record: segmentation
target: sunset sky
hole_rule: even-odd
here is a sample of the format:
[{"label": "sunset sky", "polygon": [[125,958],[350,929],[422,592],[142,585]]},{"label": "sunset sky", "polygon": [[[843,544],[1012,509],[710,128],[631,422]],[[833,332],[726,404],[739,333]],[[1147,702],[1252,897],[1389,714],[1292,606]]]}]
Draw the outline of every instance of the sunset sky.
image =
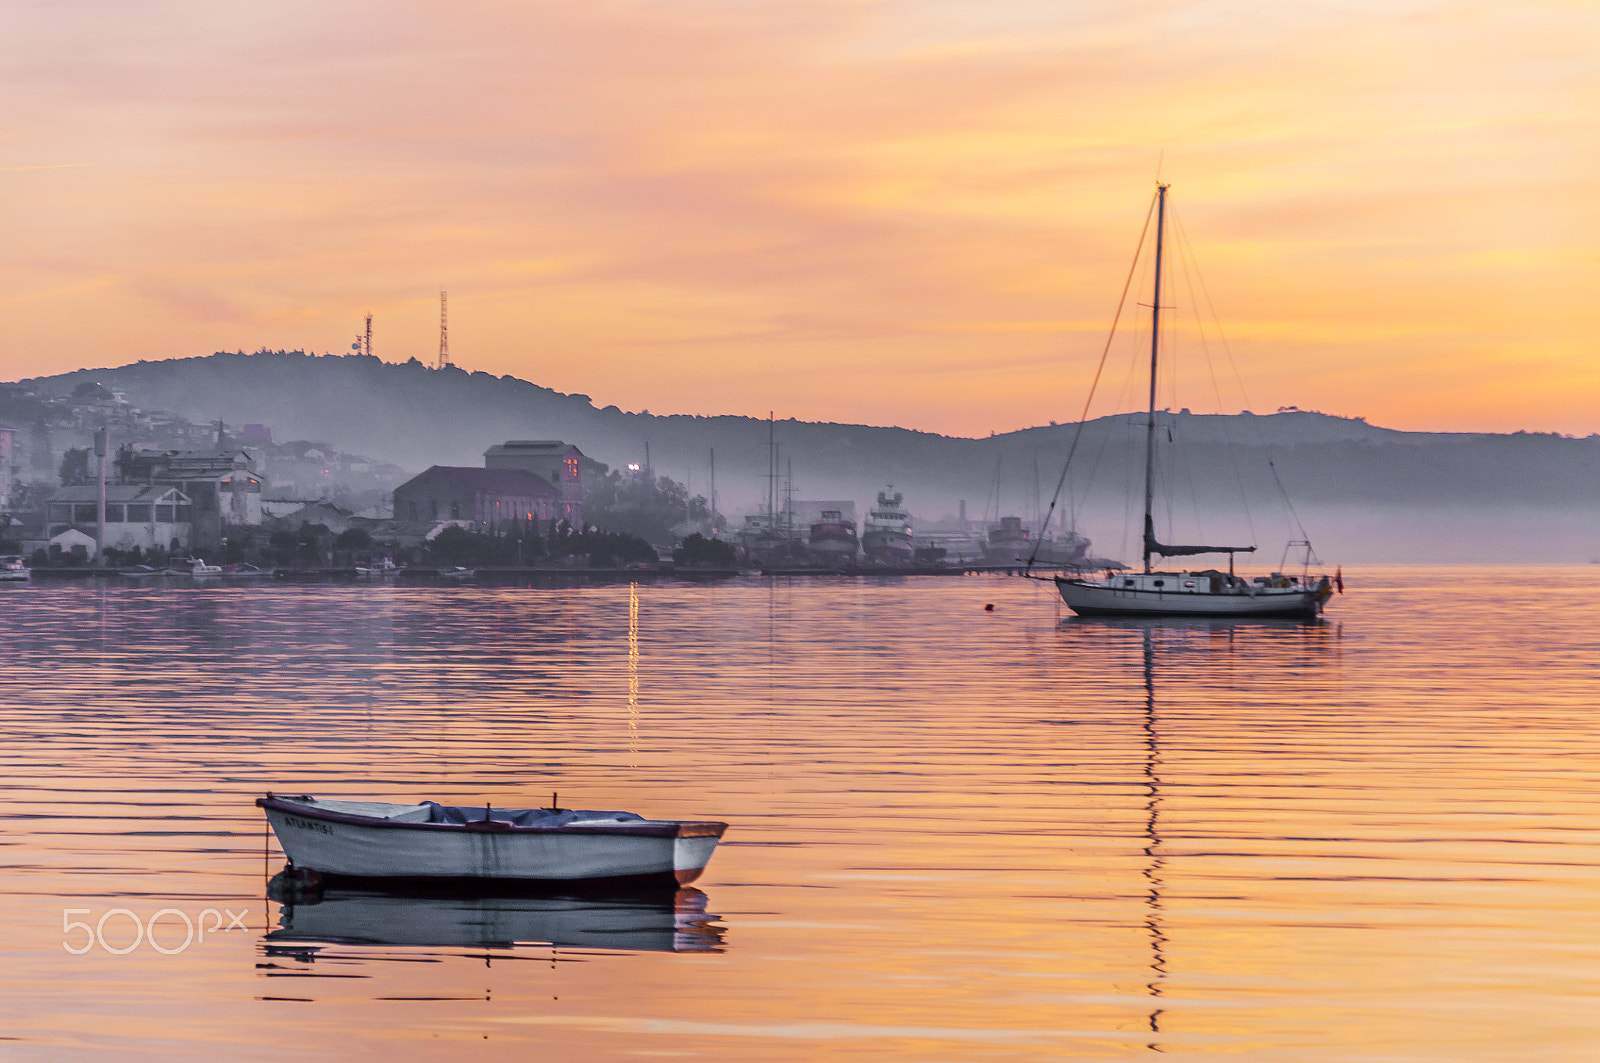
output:
[{"label": "sunset sky", "polygon": [[[451,352],[464,369],[511,374],[635,411],[788,415],[978,435],[1077,417],[1161,167],[1245,386],[1216,393],[1196,375],[1173,400],[1204,412],[1299,405],[1407,429],[1600,431],[1600,217],[1594,184],[1600,151],[1600,6],[1575,2],[1254,3],[691,0],[664,2],[53,2],[13,0],[0,17],[0,303],[0,378],[13,379],[91,366],[263,347],[345,352],[370,309],[380,358],[437,357],[439,289],[449,289]],[[1196,306],[1181,283],[1170,289],[1180,347]]]}]

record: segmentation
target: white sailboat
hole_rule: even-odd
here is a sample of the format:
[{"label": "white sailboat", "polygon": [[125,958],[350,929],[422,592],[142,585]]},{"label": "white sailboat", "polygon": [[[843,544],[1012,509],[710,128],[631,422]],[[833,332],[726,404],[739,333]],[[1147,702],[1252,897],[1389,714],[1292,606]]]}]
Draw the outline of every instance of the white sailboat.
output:
[{"label": "white sailboat", "polygon": [[[1145,443],[1145,472],[1143,518],[1143,564],[1141,573],[1109,573],[1105,579],[1091,579],[1057,576],[1053,579],[1065,604],[1077,614],[1087,616],[1318,617],[1333,587],[1327,576],[1273,574],[1252,579],[1240,578],[1233,573],[1235,554],[1255,552],[1256,546],[1168,545],[1156,540],[1153,514],[1157,376],[1160,330],[1162,259],[1167,185],[1158,184],[1157,218],[1149,384],[1149,413]],[[1222,553],[1229,555],[1228,570],[1154,570],[1151,557],[1169,558]]]}]

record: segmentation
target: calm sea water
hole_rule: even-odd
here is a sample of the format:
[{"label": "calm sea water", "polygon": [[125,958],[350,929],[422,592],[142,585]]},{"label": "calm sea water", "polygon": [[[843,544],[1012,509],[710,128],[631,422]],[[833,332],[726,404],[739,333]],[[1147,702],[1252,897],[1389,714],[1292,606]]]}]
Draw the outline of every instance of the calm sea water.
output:
[{"label": "calm sea water", "polygon": [[[146,1058],[1103,1060],[1148,1054],[1250,1060],[1594,1060],[1600,1050],[1600,567],[1355,570],[1324,623],[1088,623],[1064,614],[1047,588],[1016,579],[792,580],[547,589],[0,587],[0,759],[5,786],[0,855],[0,1058]],[[266,790],[381,799],[576,805],[732,824],[704,878],[675,898],[466,902],[343,894],[289,908],[263,898],[264,875],[283,865],[251,800]]]}]

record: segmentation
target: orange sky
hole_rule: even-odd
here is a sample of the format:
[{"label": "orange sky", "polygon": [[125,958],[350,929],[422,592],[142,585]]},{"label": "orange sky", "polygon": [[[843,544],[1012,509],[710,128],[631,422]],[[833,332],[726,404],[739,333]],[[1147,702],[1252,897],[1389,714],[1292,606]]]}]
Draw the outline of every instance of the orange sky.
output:
[{"label": "orange sky", "polygon": [[[1600,360],[1595,357],[1600,220],[1590,182],[1600,159],[1600,9],[1585,3],[1060,3],[831,0],[675,0],[663,2],[117,2],[12,6],[0,37],[1,377],[264,346],[343,352],[371,309],[377,354],[390,361],[437,355],[438,290],[450,290],[451,347],[457,363],[652,412],[751,412],[979,434],[1076,417],[1161,163],[1247,388],[1223,390],[1221,409],[1299,405],[1405,428],[1600,432]],[[1220,407],[1207,384],[1176,399],[1206,413]]]}]

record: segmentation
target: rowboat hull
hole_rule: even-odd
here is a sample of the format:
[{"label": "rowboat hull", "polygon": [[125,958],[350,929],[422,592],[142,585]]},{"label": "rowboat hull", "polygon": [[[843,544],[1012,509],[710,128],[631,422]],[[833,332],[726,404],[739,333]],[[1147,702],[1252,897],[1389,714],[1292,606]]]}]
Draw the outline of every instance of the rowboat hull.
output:
[{"label": "rowboat hull", "polygon": [[349,814],[269,796],[257,800],[292,866],[327,876],[407,882],[447,881],[562,882],[617,880],[687,884],[701,875],[726,827],[724,823],[639,820],[571,823],[559,826],[517,826],[498,820],[462,824],[406,821]]},{"label": "rowboat hull", "polygon": [[1187,592],[1109,585],[1109,581],[1097,582],[1056,577],[1055,583],[1065,604],[1076,613],[1083,616],[1282,617],[1314,618],[1320,615],[1327,593],[1324,587],[1258,588],[1252,593],[1227,592],[1213,593],[1203,589]]}]

